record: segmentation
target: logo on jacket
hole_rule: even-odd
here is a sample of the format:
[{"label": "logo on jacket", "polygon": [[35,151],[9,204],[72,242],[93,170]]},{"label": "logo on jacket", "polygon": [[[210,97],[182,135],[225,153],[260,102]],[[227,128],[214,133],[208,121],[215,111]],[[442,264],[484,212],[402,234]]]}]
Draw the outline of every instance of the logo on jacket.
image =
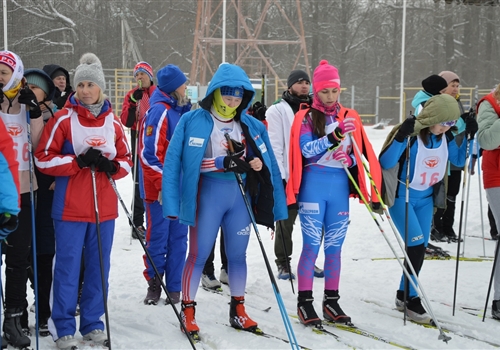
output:
[{"label": "logo on jacket", "polygon": [[196,147],[202,147],[204,142],[204,140],[203,138],[191,137],[189,139],[189,146]]},{"label": "logo on jacket", "polygon": [[423,162],[426,168],[434,168],[439,165],[440,161],[440,158],[436,156],[432,156],[424,159]]},{"label": "logo on jacket", "polygon": [[97,135],[92,135],[94,136],[90,136],[84,139],[84,143],[92,147],[99,147],[105,145],[107,141],[106,141],[105,137]]},{"label": "logo on jacket", "polygon": [[299,205],[299,213],[302,214],[319,214],[320,212],[319,208],[319,204],[317,203],[304,202],[300,202]]},{"label": "logo on jacket", "polygon": [[9,134],[13,137],[17,137],[21,135],[23,133],[24,129],[22,125],[15,123],[10,123],[5,125]]},{"label": "logo on jacket", "polygon": [[153,128],[152,126],[148,126],[146,129],[146,136],[151,136],[153,133]]}]

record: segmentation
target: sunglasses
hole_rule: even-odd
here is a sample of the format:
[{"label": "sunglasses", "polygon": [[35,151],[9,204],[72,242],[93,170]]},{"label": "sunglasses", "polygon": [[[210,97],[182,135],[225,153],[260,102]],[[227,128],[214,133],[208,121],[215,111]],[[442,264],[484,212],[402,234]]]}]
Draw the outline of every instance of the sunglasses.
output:
[{"label": "sunglasses", "polygon": [[453,121],[448,121],[440,123],[440,125],[448,127],[452,127],[456,125],[456,120],[451,120]]}]

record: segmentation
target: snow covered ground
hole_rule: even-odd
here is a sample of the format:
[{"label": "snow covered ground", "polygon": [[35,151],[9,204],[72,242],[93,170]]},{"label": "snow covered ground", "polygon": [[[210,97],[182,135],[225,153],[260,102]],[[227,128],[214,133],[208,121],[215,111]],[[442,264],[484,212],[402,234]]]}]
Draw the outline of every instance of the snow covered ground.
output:
[{"label": "snow covered ground", "polygon": [[[401,275],[401,269],[384,238],[364,206],[351,199],[351,222],[343,248],[340,292],[342,309],[351,316],[355,325],[393,342],[413,348],[424,349],[483,349],[495,347],[487,342],[499,344],[500,322],[487,318],[483,324],[480,318],[458,309],[453,317],[451,307],[442,303],[452,304],[456,260],[425,260],[420,278],[437,318],[444,321],[442,325],[457,332],[449,334],[452,338],[448,345],[438,339],[439,331],[410,323],[404,326],[402,314],[394,310],[394,299]],[[179,328],[179,323],[172,308],[163,304],[165,295],[157,306],[144,306],[143,301],[148,286],[143,276],[143,251],[139,242],[130,240],[130,230],[126,216],[120,206],[120,216],[117,220],[112,259],[108,307],[109,313],[112,347],[116,349],[190,349],[190,344]],[[229,296],[210,293],[200,288],[197,297],[196,318],[205,344],[197,344],[197,348],[230,349],[288,349],[289,345],[279,340],[261,337],[227,327],[229,310]],[[246,301],[247,312],[259,325],[263,331],[283,338],[287,337],[279,310],[256,236],[252,234],[247,256],[248,266],[248,277]],[[339,336],[342,342],[329,335],[319,334],[299,324],[295,317],[291,321],[299,344],[310,349],[339,349],[343,348],[378,349],[396,348],[392,345],[341,330],[327,328]],[[457,304],[483,309],[493,261],[461,261],[459,267]],[[478,176],[474,175],[471,179],[467,226],[467,235],[481,235],[480,194],[482,198],[485,237],[489,237],[489,226],[486,215],[487,205],[484,191],[478,192]],[[494,242],[467,236],[465,243],[465,257],[482,257],[484,242],[486,256],[494,256]],[[289,281],[277,280],[288,314],[296,315],[296,296],[292,292]],[[377,154],[391,127],[381,130],[365,127]],[[260,234],[275,274],[274,253],[271,232],[260,226]],[[302,245],[298,217],[295,227],[292,267],[295,272]],[[131,202],[132,181],[130,176],[117,182],[119,191],[128,206]],[[324,279],[315,279],[314,289],[316,311],[320,313]],[[398,247],[388,221],[379,218],[380,223],[393,245]],[[40,338],[40,349],[56,349],[55,343],[49,338]],[[452,255],[456,255],[457,244],[439,243]],[[457,232],[461,204],[457,204],[455,228]],[[216,254],[216,275],[218,276],[220,257]],[[80,349],[96,349],[88,344],[81,343]],[[324,257],[321,252],[316,265],[322,266]],[[34,314],[30,313],[30,324],[35,325]],[[457,334],[468,335],[481,340],[474,340]],[[32,336],[32,347],[36,339]],[[297,282],[293,283],[297,292]],[[30,295],[30,305],[34,298]],[[270,306],[270,311],[262,311]]]}]

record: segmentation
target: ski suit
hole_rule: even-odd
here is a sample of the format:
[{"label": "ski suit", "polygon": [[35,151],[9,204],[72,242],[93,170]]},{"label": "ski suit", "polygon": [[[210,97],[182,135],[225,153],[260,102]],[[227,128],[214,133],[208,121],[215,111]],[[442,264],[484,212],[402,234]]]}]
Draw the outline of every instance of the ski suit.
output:
[{"label": "ski suit", "polygon": [[[466,150],[466,142],[459,147],[450,132],[446,135],[437,135],[427,132],[427,140],[423,140],[418,133],[421,130],[444,121],[458,119],[456,102],[448,96],[443,101],[441,96],[436,96],[429,101],[417,118],[417,122],[423,124],[416,129],[412,137],[400,142],[393,138],[400,125],[395,126],[384,146],[379,158],[382,169],[390,169],[399,165],[398,182],[394,204],[389,210],[395,225],[404,240],[405,236],[405,221],[408,220],[408,239],[406,243],[409,248],[408,255],[417,275],[421,269],[425,255],[425,248],[429,241],[434,205],[434,185],[439,183],[446,176],[447,168],[447,160],[463,166]],[[406,202],[404,184],[406,180],[406,168],[408,164],[405,154],[408,141],[410,144],[410,151],[409,164],[410,168],[409,191],[409,203],[408,218],[405,214]],[[417,291],[409,283],[409,299],[418,296]],[[404,290],[405,276],[403,275],[400,283],[399,290]],[[416,279],[412,276],[413,281],[417,284]],[[450,107],[450,103],[455,105]]]},{"label": "ski suit", "polygon": [[[100,319],[104,312],[104,304],[102,298],[102,289],[93,184],[90,168],[80,168],[76,160],[77,156],[86,152],[91,146],[102,151],[103,155],[114,162],[118,170],[111,177],[116,180],[124,177],[130,172],[131,164],[130,151],[121,123],[112,111],[110,102],[106,100],[97,118],[71,95],[68,99],[64,108],[48,121],[44,130],[40,144],[35,153],[37,166],[43,173],[54,176],[56,183],[52,211],[55,226],[56,242],[56,251],[53,266],[54,274],[51,295],[51,305],[52,313],[48,326],[54,340],[66,335],[73,335],[76,329],[75,314],[77,303],[82,249],[84,253],[84,282],[80,302],[80,333],[84,335],[95,329],[104,329],[104,324]],[[105,173],[96,171],[95,176],[103,260],[106,284],[109,276],[111,250],[114,232],[115,220],[118,216],[118,204],[117,197]]]},{"label": "ski suit", "polygon": [[[216,72],[207,90],[207,95],[200,104],[202,108],[188,113],[182,117],[175,131],[167,152],[167,163],[163,170],[163,212],[165,217],[179,218],[180,222],[189,225],[189,251],[183,273],[182,282],[183,301],[187,301],[195,299],[203,268],[216,239],[219,227],[223,228],[228,265],[229,281],[232,296],[244,296],[247,276],[246,251],[251,231],[251,220],[234,174],[230,172],[224,173],[215,166],[215,157],[227,155],[227,143],[223,136],[226,131],[233,138],[246,144],[245,155],[259,157],[264,165],[260,172],[265,182],[260,184],[258,196],[265,199],[256,203],[255,218],[258,223],[262,222],[268,226],[273,226],[274,221],[286,218],[287,211],[279,167],[273,153],[264,124],[245,113],[254,94],[254,90],[244,71],[238,66],[223,63]],[[210,110],[212,104],[214,91],[222,86],[243,87],[244,93],[242,101],[233,120],[227,123],[227,128],[215,122]]]},{"label": "ski suit", "polygon": [[[147,248],[160,274],[165,276],[167,291],[172,292],[181,292],[181,278],[187,247],[187,226],[176,220],[168,220],[162,216],[162,206],[158,199],[162,189],[162,179],[163,167],[170,166],[170,161],[165,156],[174,131],[182,115],[191,109],[191,103],[179,107],[176,100],[158,88],[153,92],[150,102],[151,106],[144,117],[140,141],[140,160],[142,169],[141,174],[141,197],[144,198],[147,224],[146,241]],[[144,276],[148,281],[155,276],[154,270],[146,255],[143,256],[145,267]]]}]

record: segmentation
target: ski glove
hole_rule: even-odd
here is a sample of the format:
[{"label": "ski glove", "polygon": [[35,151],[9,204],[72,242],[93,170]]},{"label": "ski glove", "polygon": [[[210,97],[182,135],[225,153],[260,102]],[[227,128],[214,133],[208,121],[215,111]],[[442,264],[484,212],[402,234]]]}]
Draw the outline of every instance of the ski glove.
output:
[{"label": "ski glove", "polygon": [[410,117],[404,120],[395,136],[395,140],[399,142],[403,142],[405,138],[409,137],[414,131],[415,123],[416,118],[412,117]]},{"label": "ski glove", "polygon": [[245,161],[234,155],[232,156],[228,156],[224,157],[223,161],[223,165],[226,172],[230,171],[241,174],[248,172],[251,168],[251,166]]},{"label": "ski glove", "polygon": [[96,165],[96,170],[99,172],[103,172],[108,173],[112,175],[116,173],[118,171],[118,167],[115,162],[108,159],[108,158],[101,155],[98,159]]},{"label": "ski glove", "polygon": [[252,116],[261,121],[263,121],[266,119],[266,115],[267,107],[260,102],[258,101],[254,103],[252,107]]},{"label": "ski glove", "polygon": [[353,165],[353,161],[351,157],[345,152],[341,150],[336,150],[333,154],[333,158],[341,163],[345,166],[350,167]]},{"label": "ski glove", "polygon": [[356,130],[355,122],[354,118],[349,117],[344,119],[344,120],[340,122],[333,132],[327,135],[329,141],[332,145],[332,149],[336,148],[345,137],[345,135],[352,132]]},{"label": "ski glove", "polygon": [[[233,139],[229,139],[232,144],[233,149],[233,153],[230,155],[240,158],[244,155],[245,150],[245,146],[244,144]],[[230,149],[229,146],[228,149]]]},{"label": "ski glove", "polygon": [[96,165],[98,160],[101,155],[101,151],[93,148],[91,148],[93,147],[89,148],[85,154],[79,155],[76,159],[77,162],[80,168],[83,168],[88,167],[92,164]]},{"label": "ski glove", "polygon": [[16,229],[18,225],[18,216],[9,214],[10,213],[3,213],[1,214],[0,215],[0,240],[1,240],[5,239],[8,235]]},{"label": "ski glove", "polygon": [[137,89],[133,92],[131,100],[135,103],[140,100],[142,99],[143,95],[143,89]]},{"label": "ski glove", "polygon": [[29,117],[30,115],[30,119],[35,119],[40,117],[41,115],[41,110],[37,101],[37,99],[33,91],[27,87],[25,88],[20,90],[18,101],[21,104],[25,104],[30,112]]},{"label": "ski glove", "polygon": [[2,89],[4,85],[3,83],[0,83],[0,111],[1,109],[1,104],[3,103],[4,99],[4,94]]},{"label": "ski glove", "polygon": [[468,117],[465,121],[466,125],[465,130],[466,135],[468,135],[468,139],[473,139],[475,135],[475,134],[478,130],[478,124],[476,120],[472,117]]}]

